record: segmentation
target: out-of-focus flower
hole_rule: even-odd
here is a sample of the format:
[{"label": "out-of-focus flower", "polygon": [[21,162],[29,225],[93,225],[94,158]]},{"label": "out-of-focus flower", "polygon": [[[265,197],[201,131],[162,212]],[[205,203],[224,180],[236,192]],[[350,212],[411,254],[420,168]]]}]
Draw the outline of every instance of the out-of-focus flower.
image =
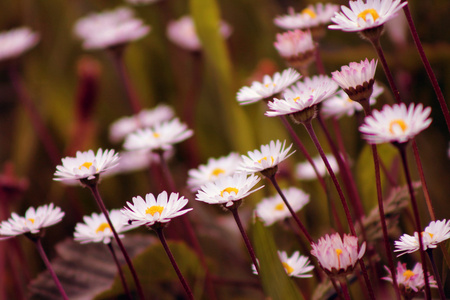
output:
[{"label": "out-of-focus flower", "polygon": [[322,26],[331,22],[331,18],[334,16],[335,12],[339,11],[339,6],[334,4],[327,3],[327,4],[318,3],[314,5],[309,5],[304,9],[297,14],[291,7],[289,10],[287,15],[277,16],[274,20],[274,24],[286,30],[303,29],[311,29],[318,26]]},{"label": "out-of-focus flower", "polygon": [[399,143],[406,143],[430,125],[432,120],[429,116],[432,109],[428,107],[424,109],[422,103],[415,106],[412,102],[408,109],[404,103],[403,103],[391,106],[385,105],[381,111],[374,110],[372,115],[366,117],[363,124],[359,127],[359,131],[363,134],[363,138],[370,144],[375,144],[392,142]]},{"label": "out-of-focus flower", "polygon": [[[197,34],[195,26],[193,19],[189,16],[184,16],[179,19],[174,21],[170,21],[167,28],[167,35],[169,39],[175,44],[180,47],[190,51],[197,51],[201,50],[202,46]],[[227,23],[222,21],[219,29],[222,36],[226,39],[231,35],[232,29]]]},{"label": "out-of-focus flower", "polygon": [[[290,258],[285,251],[277,251],[278,255],[283,266],[288,276],[300,278],[308,278],[313,276],[308,273],[315,268],[309,264],[309,258],[300,254],[298,250],[294,252]],[[253,274],[258,275],[258,273],[254,265],[252,265]]]},{"label": "out-of-focus flower", "polygon": [[37,207],[37,210],[33,207],[29,207],[25,213],[24,218],[13,212],[10,219],[0,222],[0,240],[9,238],[23,234],[29,233],[32,234],[38,234],[43,228],[51,226],[61,221],[65,214],[61,211],[60,207],[55,206],[52,202],[50,204]]},{"label": "out-of-focus flower", "polygon": [[[310,162],[306,161],[296,165],[296,171],[295,173],[297,178],[301,180],[314,180],[318,178]],[[327,176],[328,172],[323,160],[320,156],[318,156],[312,159],[316,167],[318,172],[322,177]],[[337,174],[339,171],[339,167],[335,158],[334,155],[326,154],[326,157],[334,173]]]},{"label": "out-of-focus flower", "polygon": [[125,7],[119,7],[117,9],[100,13],[93,13],[77,21],[74,30],[77,36],[83,39],[83,47],[86,49],[104,49],[113,47],[123,45],[141,38],[148,34],[150,27],[143,24],[142,20],[135,18],[132,10]]},{"label": "out-of-focus flower", "polygon": [[[257,204],[256,209],[256,213],[258,217],[260,217],[266,226],[269,226],[276,222],[287,218],[292,216],[289,210],[280,195],[276,194],[275,196],[263,198],[261,202]],[[283,189],[282,191],[294,212],[297,212],[305,206],[309,201],[310,196],[298,188],[292,187],[287,189]]]},{"label": "out-of-focus flower", "polygon": [[32,48],[38,43],[39,39],[39,35],[30,29],[26,27],[23,27],[14,29],[0,32],[0,61],[12,59],[21,56],[25,52]]},{"label": "out-of-focus flower", "polygon": [[156,3],[162,0],[125,0],[125,2],[127,2],[129,4],[138,6],[139,5],[144,5]]},{"label": "out-of-focus flower", "polygon": [[120,163],[115,167],[106,171],[102,175],[103,178],[108,176],[112,176],[116,174],[124,174],[133,172],[149,168],[150,164],[157,159],[154,154],[146,150],[138,150],[134,151],[124,151],[120,152]]},{"label": "out-of-focus flower", "polygon": [[316,46],[314,42],[310,31],[303,31],[298,29],[293,31],[289,31],[276,35],[276,41],[274,45],[281,57],[285,59],[288,64],[292,67],[297,68],[302,68],[306,67],[314,60],[315,56],[315,50]]}]

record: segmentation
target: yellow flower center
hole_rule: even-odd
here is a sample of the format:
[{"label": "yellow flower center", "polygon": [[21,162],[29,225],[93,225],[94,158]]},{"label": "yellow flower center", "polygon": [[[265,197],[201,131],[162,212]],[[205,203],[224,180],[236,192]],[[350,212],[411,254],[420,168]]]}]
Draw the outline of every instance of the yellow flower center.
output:
[{"label": "yellow flower center", "polygon": [[430,237],[433,238],[434,234],[427,232],[422,232],[422,234],[421,232],[422,238],[425,233],[429,234]]},{"label": "yellow flower center", "polygon": [[394,128],[395,128],[399,127],[404,133],[407,128],[409,127],[407,125],[403,120],[399,119],[395,119],[397,120],[392,120],[389,125],[389,132],[392,134],[394,134]]},{"label": "yellow flower center", "polygon": [[317,17],[316,13],[312,10],[308,8],[306,8],[302,10],[301,13],[302,14],[306,14],[310,16],[312,19],[313,17],[313,19]]},{"label": "yellow flower center", "polygon": [[79,166],[79,170],[83,169],[81,168],[84,167],[88,169],[92,166],[93,163],[91,162],[84,162],[83,164]]},{"label": "yellow flower center", "polygon": [[338,260],[338,267],[341,268],[340,263],[340,256],[342,255],[343,251],[344,250],[337,248],[339,249],[335,249]]},{"label": "yellow flower center", "polygon": [[236,188],[232,187],[228,187],[223,190],[221,192],[220,196],[223,197],[223,194],[226,192],[228,192],[230,195],[232,191],[233,192],[237,195],[239,190]]},{"label": "yellow flower center", "polygon": [[284,210],[284,204],[282,203],[278,203],[280,204],[275,205],[274,209],[277,211],[281,211]]},{"label": "yellow flower center", "polygon": [[290,265],[285,262],[282,262],[282,264],[287,274],[290,275],[294,270]]},{"label": "yellow flower center", "polygon": [[[267,162],[267,157],[263,157],[262,159],[258,160],[258,163],[262,163],[263,160],[266,160]],[[274,161],[274,159],[271,155],[270,159],[271,157],[271,163],[275,162]]]},{"label": "yellow flower center", "polygon": [[216,177],[220,175],[221,174],[225,173],[225,170],[224,170],[220,168],[218,168],[214,169],[211,173],[211,177],[214,177],[212,176]]},{"label": "yellow flower center", "polygon": [[294,98],[293,97],[294,102],[296,102],[301,99],[300,98],[299,96]]},{"label": "yellow flower center", "polygon": [[34,224],[35,220],[36,219],[30,218],[28,219],[27,220]]},{"label": "yellow flower center", "polygon": [[159,213],[161,216],[161,214],[164,209],[164,207],[162,206],[154,205],[156,206],[152,206],[146,209],[145,213],[147,214],[151,214],[153,217],[155,213]]},{"label": "yellow flower center", "polygon": [[275,87],[277,85],[275,83],[271,83],[271,84],[268,83],[264,85],[267,89],[270,85],[271,86]]},{"label": "yellow flower center", "polygon": [[370,8],[363,11],[357,15],[358,18],[362,18],[365,21],[367,21],[366,18],[368,15],[371,15],[374,21],[378,19],[379,17],[379,15],[375,9],[371,8]]},{"label": "yellow flower center", "polygon": [[96,230],[96,233],[102,232],[106,229],[108,229],[106,228],[110,229],[110,227],[108,223],[104,222],[105,223],[101,223]]},{"label": "yellow flower center", "polygon": [[155,132],[154,134],[153,132],[153,137],[157,138],[161,137],[159,136],[161,135]]},{"label": "yellow flower center", "polygon": [[403,275],[406,279],[407,280],[408,280],[413,276],[416,274],[414,272],[410,270],[406,270],[403,274]]}]

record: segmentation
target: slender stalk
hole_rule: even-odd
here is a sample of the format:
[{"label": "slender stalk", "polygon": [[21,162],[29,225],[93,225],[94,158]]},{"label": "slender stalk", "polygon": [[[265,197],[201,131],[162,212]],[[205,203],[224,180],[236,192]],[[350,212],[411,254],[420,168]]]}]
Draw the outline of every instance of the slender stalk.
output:
[{"label": "slender stalk", "polygon": [[430,260],[434,274],[434,276],[436,280],[440,296],[441,300],[445,300],[446,298],[442,282],[440,277],[439,272],[434,259],[433,254],[433,249],[429,248],[426,251]]},{"label": "slender stalk", "polygon": [[97,180],[90,180],[95,182],[91,183],[88,179],[82,182],[87,185],[91,191],[95,200],[101,211],[104,214],[109,226],[120,249],[123,255],[130,270],[132,276],[136,285],[136,288],[141,299],[144,300],[145,298],[141,284],[137,275],[136,271],[128,254],[110,219],[108,211],[105,206],[100,194],[98,188]]},{"label": "slender stalk", "polygon": [[334,278],[330,278],[330,280],[338,296],[341,300],[344,300],[341,288],[338,286]]},{"label": "slender stalk", "polygon": [[414,217],[416,224],[416,229],[418,233],[419,245],[419,249],[422,265],[424,275],[425,287],[425,291],[426,299],[431,299],[431,295],[428,275],[427,268],[427,263],[424,248],[422,234],[422,229],[420,221],[420,216],[418,207],[414,192],[412,185],[412,182],[409,169],[407,162],[405,144],[402,144],[397,147],[399,150],[407,183],[413,209]]},{"label": "slender stalk", "polygon": [[128,299],[132,300],[133,299],[129,289],[122,270],[121,266],[119,262],[116,254],[114,248],[113,248],[111,243],[108,243],[107,246],[110,251],[114,261],[117,267],[120,279],[125,292],[128,298]]},{"label": "slender stalk", "polygon": [[182,274],[168,246],[165,238],[163,232],[163,228],[161,227],[154,228],[162,244],[177,275],[186,292],[188,299],[194,299],[193,293],[192,292],[190,288]]},{"label": "slender stalk", "polygon": [[274,174],[268,178],[271,182],[275,188],[285,204],[295,221],[304,235],[308,240],[308,241],[311,245],[314,241],[306,229],[306,228],[302,223],[289,203],[284,194],[280,188],[277,182]]},{"label": "slender stalk", "polygon": [[69,299],[60,282],[44,250],[42,246],[41,240],[38,236],[38,238],[30,238],[35,244],[40,255],[49,272],[57,287],[63,299],[67,300]]},{"label": "slender stalk", "polygon": [[406,4],[403,8],[404,13],[406,17],[412,36],[420,57],[425,68],[432,85],[435,92],[442,111],[449,131],[450,133],[450,114],[445,100],[442,92],[440,88],[436,77],[433,71],[425,53],[419,37],[413,21],[411,13],[409,9],[409,4]]},{"label": "slender stalk", "polygon": [[235,220],[239,229],[244,240],[244,242],[251,257],[253,263],[259,275],[259,266],[255,253],[248,237],[244,229],[241,221],[239,216],[237,208],[233,206],[230,208],[228,208],[232,213]]},{"label": "slender stalk", "polygon": [[324,75],[326,74],[326,72],[320,52],[320,48],[321,47],[317,46],[315,52],[315,63],[319,74]]},{"label": "slender stalk", "polygon": [[348,300],[352,299],[350,297],[349,291],[347,286],[347,282],[346,284],[345,279],[342,279],[338,282],[340,282],[340,284],[342,291],[343,294],[345,299]]}]

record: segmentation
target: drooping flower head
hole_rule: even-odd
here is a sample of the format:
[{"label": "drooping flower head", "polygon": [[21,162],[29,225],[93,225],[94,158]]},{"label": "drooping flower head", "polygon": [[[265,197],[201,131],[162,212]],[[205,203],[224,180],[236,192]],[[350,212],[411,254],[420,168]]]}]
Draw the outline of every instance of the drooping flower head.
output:
[{"label": "drooping flower head", "polygon": [[60,222],[65,214],[61,211],[60,207],[55,206],[51,202],[50,204],[37,207],[36,209],[33,207],[28,208],[23,217],[13,212],[8,220],[2,221],[0,224],[0,239],[5,239],[27,233],[36,235],[40,233],[42,229]]},{"label": "drooping flower head", "polygon": [[240,154],[233,152],[228,155],[216,159],[211,157],[206,164],[200,166],[196,169],[192,169],[188,171],[188,179],[187,183],[190,188],[194,191],[198,190],[200,187],[208,182],[212,182],[216,180],[219,176],[224,176],[231,175],[235,173],[241,161]]},{"label": "drooping flower head", "polygon": [[363,124],[359,127],[359,131],[363,134],[363,138],[370,144],[388,143],[388,142],[402,144],[407,142],[412,139],[431,124],[431,118],[428,118],[432,109],[428,107],[424,109],[422,104],[414,105],[414,103],[410,104],[408,109],[404,103],[391,106],[387,105],[384,106],[381,111],[374,110],[372,115],[366,117]]},{"label": "drooping flower head", "polygon": [[298,29],[293,31],[289,31],[276,35],[276,41],[274,45],[278,52],[281,57],[285,59],[288,65],[292,67],[297,69],[306,68],[314,61],[316,44],[313,41],[312,36],[310,31],[303,31]]},{"label": "drooping flower head", "polygon": [[335,12],[339,11],[339,6],[334,4],[327,3],[327,4],[317,3],[314,5],[309,5],[304,9],[297,13],[290,7],[287,15],[277,16],[274,20],[275,25],[286,30],[304,29],[311,29],[314,33],[314,28],[322,26],[330,23],[332,17],[334,16]]},{"label": "drooping flower head", "polygon": [[32,48],[38,43],[39,39],[39,35],[30,29],[26,27],[22,27],[6,31],[0,32],[0,61],[8,60],[13,59],[20,56],[25,52]]},{"label": "drooping flower head", "polygon": [[145,200],[140,196],[132,197],[133,203],[127,201],[127,205],[121,211],[133,225],[145,225],[150,227],[154,225],[159,226],[169,222],[174,218],[182,215],[192,210],[192,208],[181,210],[187,205],[188,200],[182,196],[180,197],[178,193],[171,193],[169,197],[167,192],[164,191],[156,197],[151,193],[146,194]]},{"label": "drooping flower head", "polygon": [[[279,194],[276,194],[275,196],[263,198],[261,202],[257,204],[256,209],[256,213],[258,217],[260,217],[266,226],[269,226],[278,221],[291,217],[292,215],[283,200]],[[291,188],[281,190],[295,213],[304,207],[309,201],[309,195],[299,189],[294,187],[289,187]]]},{"label": "drooping flower head", "polygon": [[311,254],[317,258],[322,269],[330,276],[334,276],[345,275],[352,272],[357,262],[361,259],[365,252],[366,246],[365,241],[359,249],[358,244],[358,239],[357,237],[344,234],[344,238],[342,239],[338,232],[331,235],[326,235],[319,239],[318,243],[312,243],[312,247]]},{"label": "drooping flower head", "polygon": [[202,186],[201,186],[196,195],[196,200],[211,204],[221,204],[228,209],[234,205],[239,206],[242,199],[243,199],[252,193],[264,187],[263,186],[253,189],[260,180],[260,177],[253,174],[249,176],[244,173],[234,173],[233,175],[221,176],[213,182],[209,182]]},{"label": "drooping flower head", "polygon": [[83,152],[77,151],[76,157],[67,157],[62,159],[62,165],[57,165],[54,180],[59,181],[69,180],[69,181],[86,179],[89,180],[95,179],[97,175],[106,171],[114,167],[118,164],[119,158],[118,154],[113,151],[115,150],[107,150],[103,151],[100,147],[96,154],[91,150]]},{"label": "drooping flower head", "polygon": [[[190,51],[200,51],[202,47],[199,37],[198,37],[193,19],[189,16],[184,16],[177,20],[170,21],[167,27],[167,38],[175,44],[180,47]],[[222,36],[226,39],[231,35],[232,29],[227,23],[222,21],[219,29]]]},{"label": "drooping flower head", "polygon": [[[93,213],[91,216],[84,216],[83,219],[84,223],[77,223],[75,227],[74,238],[77,242],[78,241],[83,244],[86,243],[97,243],[102,242],[105,244],[109,244],[114,237],[111,229],[104,214]],[[133,225],[128,224],[128,219],[119,209],[114,209],[109,212],[109,217],[114,228],[119,235],[120,239],[124,237],[121,233],[128,231],[137,227],[134,223]]]},{"label": "drooping flower head", "polygon": [[238,170],[243,172],[252,173],[261,172],[265,176],[271,176],[276,173],[278,165],[279,164],[295,152],[295,151],[289,153],[292,146],[292,144],[285,148],[286,140],[282,143],[278,140],[275,141],[270,141],[270,143],[266,145],[261,146],[260,150],[248,151],[248,156],[242,155],[242,162]]},{"label": "drooping flower head", "polygon": [[237,94],[237,100],[239,104],[244,105],[254,103],[262,100],[266,100],[275,95],[283,91],[292,84],[296,81],[300,79],[301,75],[295,70],[291,68],[284,70],[281,74],[277,72],[273,76],[273,78],[267,75],[264,76],[262,82],[258,82],[254,81],[250,87],[246,86],[240,89]]},{"label": "drooping flower head", "polygon": [[186,124],[181,123],[179,119],[177,118],[168,121],[159,123],[150,128],[138,129],[137,131],[127,135],[124,144],[124,148],[128,150],[135,150],[146,149],[153,152],[160,151],[167,151],[172,149],[174,144],[181,142],[185,140],[193,135],[193,131],[187,128]]},{"label": "drooping flower head", "polygon": [[[450,238],[450,220],[443,219],[445,220],[432,221],[425,229],[421,234],[422,236],[423,248],[424,250],[436,248],[438,244]],[[395,248],[394,252],[401,252],[398,256],[403,255],[407,253],[412,253],[419,250],[419,236],[416,231],[413,236],[406,234],[404,234],[400,237],[399,241],[395,241]]]},{"label": "drooping flower head", "polygon": [[[310,162],[306,161],[296,164],[296,170],[295,174],[297,179],[304,180],[314,180],[318,178]],[[317,156],[312,159],[317,170],[319,174],[323,177],[327,175],[328,171],[323,160],[320,156]],[[330,154],[326,154],[326,157],[334,173],[337,174],[339,171],[339,167],[335,157]]]},{"label": "drooping flower head", "polygon": [[83,39],[83,47],[86,49],[104,49],[127,44],[128,43],[139,39],[147,35],[150,30],[149,26],[143,24],[142,20],[135,18],[132,10],[125,7],[119,7],[117,9],[100,13],[93,13],[77,21],[74,30],[77,36]]},{"label": "drooping flower head", "polygon": [[[304,278],[309,278],[313,276],[309,272],[314,269],[314,266],[310,265],[309,258],[300,254],[298,250],[294,252],[290,258],[285,251],[277,251],[278,256],[285,270],[287,275],[291,277]],[[258,275],[258,271],[256,269],[254,265],[252,265],[253,274]]]}]

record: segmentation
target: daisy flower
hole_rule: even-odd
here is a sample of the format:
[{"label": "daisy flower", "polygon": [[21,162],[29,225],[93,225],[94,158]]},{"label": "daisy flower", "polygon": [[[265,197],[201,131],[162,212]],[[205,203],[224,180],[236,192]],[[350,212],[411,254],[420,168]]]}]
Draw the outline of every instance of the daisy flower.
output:
[{"label": "daisy flower", "polygon": [[114,142],[118,142],[122,140],[125,136],[141,128],[152,127],[161,122],[168,121],[173,118],[175,114],[173,109],[169,106],[164,104],[160,104],[152,109],[146,109],[142,110],[136,115],[121,118],[116,121],[110,125],[110,129],[109,134],[110,140]]},{"label": "daisy flower", "polygon": [[[318,178],[310,162],[306,161],[296,165],[296,170],[295,174],[297,179],[304,180],[314,180]],[[328,172],[322,158],[319,156],[313,158],[314,165],[316,166],[318,172],[322,177],[327,176]],[[326,157],[334,173],[337,174],[339,171],[339,167],[335,157],[330,154],[326,154]]]},{"label": "daisy flower", "polygon": [[372,115],[366,117],[363,124],[359,127],[359,131],[363,134],[363,138],[367,140],[368,143],[373,144],[385,143],[389,142],[396,143],[405,143],[412,139],[431,124],[431,118],[428,118],[432,109],[428,107],[424,109],[422,103],[415,106],[412,102],[408,109],[405,104],[404,103],[391,106],[385,105],[381,111],[374,110]]},{"label": "daisy flower", "polygon": [[136,151],[124,151],[120,152],[120,163],[115,167],[106,171],[102,174],[102,178],[103,178],[117,174],[124,174],[139,171],[147,168],[151,165],[153,161],[158,161],[158,157],[155,157],[153,153],[150,153],[146,150],[138,150]]},{"label": "daisy flower", "polygon": [[[411,299],[423,290],[425,285],[424,275],[422,265],[421,263],[416,263],[412,270],[408,269],[407,268],[405,263],[398,262],[398,265],[396,271],[396,276],[397,282],[402,293],[405,299]],[[388,277],[381,278],[392,283],[393,282],[392,275],[388,267],[384,266],[388,273]],[[436,282],[430,274],[428,274],[429,282],[431,287],[437,287]]]},{"label": "daisy flower", "polygon": [[243,199],[252,193],[264,187],[264,186],[259,187],[252,190],[256,184],[260,181],[260,177],[253,174],[247,177],[247,174],[243,173],[237,173],[227,176],[222,176],[213,182],[209,182],[202,186],[200,188],[196,195],[196,200],[211,204],[222,204],[227,208],[232,206],[235,202]]},{"label": "daisy flower", "polygon": [[243,172],[252,173],[268,171],[277,168],[278,164],[280,163],[294,153],[295,151],[289,153],[292,146],[292,144],[285,148],[286,140],[282,143],[278,140],[274,141],[270,141],[270,143],[266,145],[261,146],[260,150],[248,151],[248,156],[242,155],[242,161],[240,166],[238,170]]},{"label": "daisy flower", "polygon": [[[198,51],[202,49],[201,43],[198,37],[193,19],[189,16],[184,16],[179,19],[174,21],[170,21],[167,28],[167,36],[173,43],[182,48],[191,51]],[[221,34],[224,38],[228,38],[230,36],[232,31],[230,26],[226,23],[222,21],[219,29]]]},{"label": "daisy flower", "polygon": [[77,36],[83,39],[83,47],[86,49],[104,49],[126,44],[132,41],[138,40],[148,34],[150,27],[146,25],[144,25],[142,21],[134,17],[132,9],[121,7],[114,10],[102,12],[103,13],[93,13],[77,21],[74,30]]},{"label": "daisy flower", "polygon": [[[432,221],[425,229],[422,233],[422,238],[423,246],[424,250],[436,248],[438,244],[450,238],[450,220],[443,219],[445,220]],[[416,231],[413,236],[406,234],[404,234],[401,236],[399,241],[395,241],[395,248],[394,252],[401,252],[398,256],[403,255],[407,253],[412,253],[419,250],[419,237]]]},{"label": "daisy flower", "polygon": [[237,94],[237,100],[239,104],[244,105],[253,103],[257,102],[261,100],[267,99],[281,92],[285,89],[291,85],[296,81],[300,79],[301,75],[295,70],[291,68],[284,70],[281,74],[277,72],[274,74],[273,78],[267,75],[264,76],[262,82],[258,82],[254,81],[250,87],[246,86],[240,89]]},{"label": "daisy flower", "polygon": [[341,12],[338,12],[330,19],[336,24],[327,26],[330,29],[334,29],[352,32],[362,31],[382,26],[385,23],[396,16],[399,10],[403,8],[408,3],[400,0],[358,0],[349,2],[350,8],[341,5]]},{"label": "daisy flower", "polygon": [[[269,226],[276,222],[287,218],[292,216],[289,210],[283,200],[279,194],[271,197],[264,198],[261,202],[256,205],[256,213],[258,217],[260,217],[266,226]],[[292,187],[287,189],[283,189],[282,191],[292,208],[294,212],[297,212],[305,206],[309,202],[310,196],[301,190],[294,187]]]},{"label": "daisy flower", "polygon": [[294,9],[290,8],[287,15],[277,16],[274,20],[274,24],[281,28],[286,30],[303,29],[311,29],[315,27],[322,26],[331,22],[331,18],[334,16],[335,12],[339,12],[339,7],[340,6],[328,3],[326,4],[318,3],[314,5],[309,5],[304,9],[298,13],[295,12]]},{"label": "daisy flower", "polygon": [[124,144],[124,148],[128,150],[135,150],[146,149],[154,152],[171,150],[174,144],[181,142],[185,140],[193,135],[193,131],[187,128],[186,124],[181,123],[179,119],[176,118],[169,121],[161,122],[150,128],[138,129],[137,131],[126,136]]},{"label": "daisy flower", "polygon": [[[298,250],[294,252],[290,258],[285,251],[277,251],[280,260],[288,276],[300,278],[309,278],[313,275],[308,273],[315,268],[310,265],[309,258],[300,254]],[[258,275],[255,265],[252,265],[253,274]]]},{"label": "daisy flower", "polygon": [[[104,214],[93,213],[91,216],[84,216],[83,219],[84,223],[77,223],[75,227],[74,238],[77,242],[78,241],[83,244],[86,243],[97,243],[102,242],[105,244],[109,244],[114,237],[111,229]],[[137,225],[128,225],[128,219],[118,209],[114,209],[109,212],[109,217],[114,228],[119,235],[120,239],[124,237],[121,233],[134,229]]]},{"label": "daisy flower", "polygon": [[103,151],[100,147],[95,155],[92,150],[83,152],[77,151],[76,157],[67,157],[62,159],[62,165],[57,165],[54,179],[55,181],[74,180],[79,180],[83,179],[92,180],[99,174],[104,172],[118,165],[119,155],[112,150],[107,150]]},{"label": "daisy flower", "polygon": [[55,206],[51,202],[50,204],[37,207],[37,210],[33,207],[29,207],[25,213],[25,216],[23,217],[13,212],[8,220],[2,221],[0,224],[0,235],[5,237],[0,237],[0,239],[5,239],[27,233],[36,234],[40,232],[42,228],[48,227],[57,223],[61,221],[65,214],[61,211],[60,207]]},{"label": "daisy flower", "polygon": [[312,247],[311,254],[317,258],[321,267],[329,275],[343,275],[354,270],[354,268],[359,259],[361,259],[365,252],[366,248],[366,242],[363,243],[358,252],[358,239],[357,237],[344,234],[344,238],[342,239],[338,232],[332,235],[326,235],[319,239],[318,243],[312,243]]},{"label": "daisy flower", "polygon": [[209,158],[207,164],[201,165],[196,169],[192,169],[188,171],[188,178],[187,183],[191,190],[195,191],[199,189],[199,187],[209,182],[215,181],[219,176],[226,176],[231,175],[235,173],[241,161],[240,157],[238,153],[233,152],[228,155],[216,159],[214,158]]},{"label": "daisy flower", "polygon": [[295,68],[299,68],[307,66],[314,60],[315,54],[315,50],[316,46],[313,41],[312,36],[310,31],[302,31],[298,29],[293,31],[289,31],[276,35],[276,41],[274,45],[278,52],[280,56],[284,58],[290,66]]},{"label": "daisy flower", "polygon": [[171,193],[169,197],[167,192],[163,191],[156,198],[152,193],[148,193],[145,197],[145,201],[141,196],[132,197],[133,203],[127,202],[128,208],[126,205],[121,211],[132,224],[140,226],[141,225],[151,226],[162,223],[168,223],[174,218],[183,215],[193,209],[191,208],[182,210],[188,202],[187,198],[181,197],[180,198],[178,193]]},{"label": "daisy flower", "polygon": [[6,31],[0,32],[0,61],[12,59],[17,57],[21,55],[33,47],[38,43],[39,39],[39,34],[35,33],[30,29],[26,27],[22,27]]}]

